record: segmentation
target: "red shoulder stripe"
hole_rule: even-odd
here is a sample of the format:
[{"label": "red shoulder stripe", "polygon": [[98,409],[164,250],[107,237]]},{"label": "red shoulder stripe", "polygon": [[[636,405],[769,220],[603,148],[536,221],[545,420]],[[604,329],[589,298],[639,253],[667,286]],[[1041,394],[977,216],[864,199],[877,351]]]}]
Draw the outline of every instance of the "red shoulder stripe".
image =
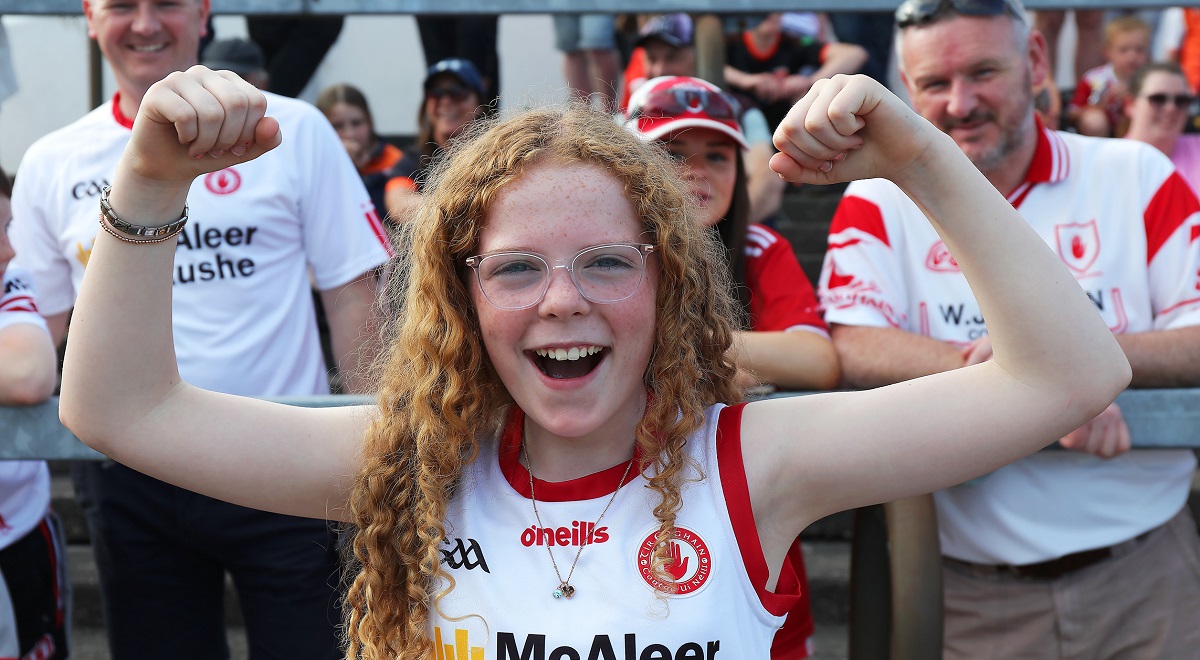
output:
[{"label": "red shoulder stripe", "polygon": [[875,237],[885,245],[890,246],[889,240],[880,209],[876,204],[860,197],[852,196],[846,196],[840,201],[831,224],[829,234],[833,235],[852,228],[859,230]]},{"label": "red shoulder stripe", "polygon": [[1158,189],[1145,210],[1144,219],[1147,242],[1147,265],[1153,261],[1157,253],[1178,228],[1190,217],[1200,210],[1200,202],[1187,184],[1177,172],[1173,172]]}]

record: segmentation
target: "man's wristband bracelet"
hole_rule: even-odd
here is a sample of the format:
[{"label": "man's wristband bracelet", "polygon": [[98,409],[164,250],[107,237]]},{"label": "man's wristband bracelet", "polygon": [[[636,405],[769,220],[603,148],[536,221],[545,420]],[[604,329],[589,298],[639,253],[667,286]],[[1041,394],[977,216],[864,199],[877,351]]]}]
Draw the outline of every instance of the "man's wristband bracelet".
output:
[{"label": "man's wristband bracelet", "polygon": [[110,186],[105,186],[100,197],[100,224],[105,231],[117,239],[130,243],[157,243],[164,242],[173,238],[182,231],[188,219],[188,208],[186,201],[182,214],[178,219],[160,227],[153,227],[131,224],[121,219],[112,208],[109,202]]}]

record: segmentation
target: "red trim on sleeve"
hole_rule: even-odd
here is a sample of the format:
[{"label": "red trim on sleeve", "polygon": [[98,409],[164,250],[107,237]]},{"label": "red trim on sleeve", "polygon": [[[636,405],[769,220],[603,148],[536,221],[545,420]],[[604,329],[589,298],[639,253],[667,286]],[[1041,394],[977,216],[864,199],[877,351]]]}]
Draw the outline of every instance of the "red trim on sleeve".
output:
[{"label": "red trim on sleeve", "polygon": [[372,204],[364,215],[373,232],[384,248],[390,258],[395,256],[395,252],[391,242],[375,208]]},{"label": "red trim on sleeve", "polygon": [[115,121],[122,126],[128,129],[133,129],[133,119],[124,115],[120,108],[120,100],[121,96],[119,90],[114,96],[112,100],[112,110]]},{"label": "red trim on sleeve", "polygon": [[780,616],[790,613],[801,599],[802,586],[790,559],[783,564],[774,593],[766,588],[769,571],[762,548],[751,505],[740,440],[741,419],[745,403],[723,409],[719,415],[716,449],[721,482],[731,523],[747,574],[764,608],[773,615]]},{"label": "red trim on sleeve", "polygon": [[[891,247],[880,209],[877,205],[863,198],[855,196],[845,196],[839,203],[832,221],[829,232],[831,236],[851,228],[859,230],[875,237],[885,245]],[[851,244],[846,242],[842,247]]]},{"label": "red trim on sleeve", "polygon": [[[14,312],[16,311],[37,312],[36,304],[32,296],[28,295],[18,295],[4,299],[0,307],[0,311]],[[19,305],[18,302],[28,303]]]},{"label": "red trim on sleeve", "polygon": [[1147,206],[1144,215],[1144,219],[1147,242],[1147,264],[1151,263],[1159,250],[1175,232],[1187,219],[1200,210],[1200,203],[1187,184],[1177,172],[1173,172],[1159,188]]}]

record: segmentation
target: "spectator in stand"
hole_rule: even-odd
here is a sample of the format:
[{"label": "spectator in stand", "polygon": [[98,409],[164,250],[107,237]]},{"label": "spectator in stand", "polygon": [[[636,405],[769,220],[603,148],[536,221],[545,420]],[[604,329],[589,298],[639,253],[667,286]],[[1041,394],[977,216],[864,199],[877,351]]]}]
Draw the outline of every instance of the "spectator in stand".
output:
[{"label": "spectator in stand", "polygon": [[1157,148],[1171,159],[1180,175],[1188,182],[1194,192],[1200,193],[1200,135],[1184,135],[1183,131],[1195,102],[1196,97],[1180,66],[1172,61],[1147,64],[1135,74],[1130,85],[1130,95],[1126,102],[1126,113],[1130,120],[1127,138],[1145,142]]},{"label": "spectator in stand", "polygon": [[480,74],[484,89],[480,97],[484,115],[499,111],[500,70],[497,40],[499,15],[492,14],[445,16],[423,14],[416,17],[422,47],[426,64],[430,66],[446,60],[461,59],[469,61]]},{"label": "spectator in stand", "polygon": [[[633,95],[626,116],[627,126],[645,139],[660,141],[683,170],[683,174],[700,206],[697,220],[717,233],[726,249],[730,277],[742,308],[742,328],[737,334],[730,357],[738,369],[740,385],[748,387],[764,383],[791,390],[836,388],[839,377],[837,357],[820,314],[813,287],[804,274],[787,239],[766,226],[748,223],[748,199],[742,153],[749,147],[736,120],[737,101],[708,82],[696,78],[679,76],[650,79]],[[801,599],[793,608],[773,647],[779,658],[801,658],[810,653],[813,624],[803,557],[798,538],[788,554],[800,582]]]},{"label": "spectator in stand", "polygon": [[867,61],[867,52],[862,47],[847,43],[825,42],[809,37],[798,37],[787,34],[781,28],[781,13],[771,13],[728,43],[725,70],[726,80],[731,87],[750,96],[764,112],[771,130],[778,126],[793,104],[804,95],[815,81],[840,73],[856,73]]},{"label": "spectator in stand", "polygon": [[270,77],[265,67],[265,60],[262,50],[256,43],[243,39],[226,39],[213,41],[205,49],[200,63],[213,70],[228,70],[234,72],[260,90],[269,90]]},{"label": "spectator in stand", "polygon": [[331,123],[360,175],[376,209],[386,212],[389,220],[394,222],[393,209],[388,208],[385,201],[388,189],[393,186],[409,187],[412,182],[408,177],[395,174],[404,156],[399,148],[381,139],[375,131],[372,114],[364,94],[357,88],[348,84],[337,84],[324,89],[318,96],[315,104]]},{"label": "spectator in stand", "polygon": [[619,68],[618,52],[616,48],[615,17],[610,14],[555,14],[556,48],[564,53],[564,71],[568,85],[576,97],[589,100],[596,98],[605,112],[613,113],[617,111],[616,96]]},{"label": "spectator in stand", "polygon": [[[221,168],[196,180],[189,196],[189,229],[174,238],[173,357],[184,377],[220,392],[259,396],[309,396],[329,393],[327,369],[321,355],[310,290],[310,273],[324,300],[338,362],[352,392],[367,389],[357,364],[373,356],[366,332],[374,297],[372,273],[390,257],[385,235],[368,196],[327,120],[310,104],[270,94],[272,112],[289,138],[270,159]],[[324,521],[260,512],[213,499],[149,478],[112,461],[78,463],[73,474],[76,494],[86,515],[98,569],[111,657],[117,660],[144,658],[228,658],[223,604],[227,571],[238,591],[252,657],[339,658],[337,536]],[[198,41],[209,12],[208,0],[102,0],[82,4],[89,31],[110,65],[119,90],[113,99],[74,123],[40,139],[25,154],[14,192],[12,237],[20,263],[38,283],[41,306],[56,344],[61,342],[97,236],[97,212],[148,88],[159,80],[196,65]],[[290,453],[287,445],[277,448],[282,461]],[[221,79],[244,83],[230,72]]]},{"label": "spectator in stand", "polygon": [[708,82],[693,77],[676,76],[651,79],[633,95],[626,117],[627,125],[647,140],[659,140],[683,169],[684,176],[700,206],[699,221],[719,234],[728,252],[730,274],[743,307],[746,330],[739,333],[732,356],[748,386],[764,383],[787,389],[833,389],[838,383],[839,373],[836,355],[818,308],[812,285],[804,274],[787,239],[768,227],[749,224],[747,191],[742,154],[749,146],[736,120],[737,101]]},{"label": "spectator in stand", "polygon": [[339,37],[345,18],[339,15],[321,15],[297,17],[248,16],[246,20],[249,36],[263,51],[272,92],[294,98],[300,95],[327,54]]},{"label": "spectator in stand", "polygon": [[[1105,11],[1101,9],[1075,9],[1070,11],[1076,27],[1073,79],[1078,80],[1088,71],[1104,64],[1103,45],[1103,30]],[[1040,10],[1034,13],[1035,28],[1043,35],[1047,45],[1048,65],[1051,72],[1057,71],[1056,64],[1060,55],[1059,40],[1068,10]]]},{"label": "spectator in stand", "polygon": [[889,70],[893,49],[893,17],[891,11],[865,12],[844,12],[840,11],[827,14],[834,33],[839,41],[859,45],[867,51],[868,57],[860,72],[873,78],[883,84],[888,84]]},{"label": "spectator in stand", "polygon": [[[991,473],[935,493],[943,561],[945,659],[1186,658],[1200,649],[1200,538],[1186,504],[1197,462],[1191,450],[1129,452],[1129,432],[1115,404],[1059,441],[1065,451],[1040,452]],[[899,57],[914,109],[947,133],[1036,233],[1056,251],[1116,337],[1132,365],[1134,387],[1194,387],[1200,384],[1200,301],[1195,292],[1200,263],[1200,201],[1161,153],[1135,141],[1092,138],[1048,130],[1034,116],[1032,86],[1048,72],[1045,45],[1017,0],[969,4],[907,0],[897,10]],[[833,220],[819,291],[848,387],[870,388],[976,365],[991,357],[993,317],[983,313],[947,241],[923,224],[924,212],[899,188],[881,179],[850,184]],[[991,429],[962,417],[963,436],[990,434]],[[1022,296],[1050,284],[1033,278]],[[974,222],[989,226],[999,220],[981,213]]]},{"label": "spectator in stand", "polygon": [[1125,132],[1127,119],[1123,107],[1130,81],[1136,71],[1149,61],[1151,34],[1149,26],[1137,16],[1120,16],[1109,22],[1104,29],[1104,56],[1107,63],[1087,71],[1078,81],[1073,98],[1066,111],[1067,121],[1081,134],[1102,137],[1121,137]]},{"label": "spectator in stand", "polygon": [[[772,143],[771,131],[762,112],[748,96],[734,94],[739,104],[739,123],[750,149],[744,154],[750,207],[750,223],[772,222],[781,208],[783,195],[787,185],[769,166],[769,160],[776,151]],[[643,25],[637,47],[645,54],[645,75],[640,81],[627,79],[627,87],[636,90],[639,83],[647,79],[665,76],[696,76],[693,20],[688,14],[679,13],[654,16]]]},{"label": "spectator in stand", "polygon": [[[45,461],[0,460],[0,658],[58,660],[69,659],[70,584],[67,578],[65,543],[61,523],[50,507],[50,475]],[[46,323],[38,311],[33,281],[27,272],[9,265],[15,254],[7,234],[13,218],[10,200],[11,192],[7,175],[0,169],[0,406],[21,406],[37,404],[49,398],[56,384],[57,356]]]},{"label": "spectator in stand", "polygon": [[451,139],[464,130],[471,122],[484,115],[485,109],[482,104],[486,91],[485,81],[476,68],[468,59],[452,58],[438,62],[429,68],[424,83],[424,96],[418,112],[418,133],[415,143],[403,153],[403,158],[389,172],[385,195],[390,220],[395,223],[403,222],[411,218],[418,204],[426,182],[426,175],[437,154],[448,147]]}]

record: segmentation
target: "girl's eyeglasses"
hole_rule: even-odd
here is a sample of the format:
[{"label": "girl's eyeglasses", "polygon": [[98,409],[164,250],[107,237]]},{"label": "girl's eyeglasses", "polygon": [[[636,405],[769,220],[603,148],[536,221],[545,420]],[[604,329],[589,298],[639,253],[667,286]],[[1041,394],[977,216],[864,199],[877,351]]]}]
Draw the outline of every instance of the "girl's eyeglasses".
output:
[{"label": "girl's eyeglasses", "polygon": [[594,303],[615,303],[630,297],[639,289],[645,273],[646,256],[655,250],[652,244],[614,243],[587,247],[566,260],[552,261],[543,255],[529,252],[509,251],[469,257],[464,263],[474,270],[480,290],[491,304],[500,309],[513,310],[524,309],[539,304],[547,293],[552,271],[559,268],[566,269],[573,283],[583,297]]}]

